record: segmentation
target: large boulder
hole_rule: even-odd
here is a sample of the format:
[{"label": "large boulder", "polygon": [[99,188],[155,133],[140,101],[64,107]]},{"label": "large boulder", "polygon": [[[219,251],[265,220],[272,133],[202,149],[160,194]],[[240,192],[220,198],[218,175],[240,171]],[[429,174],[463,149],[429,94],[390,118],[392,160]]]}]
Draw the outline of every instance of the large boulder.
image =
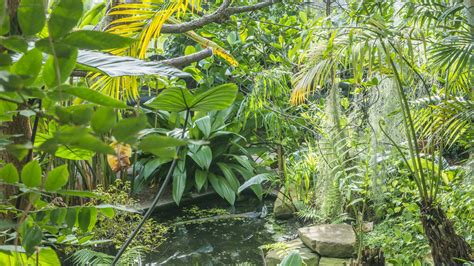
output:
[{"label": "large boulder", "polygon": [[349,259],[338,258],[334,258],[322,257],[319,262],[319,266],[347,266],[351,265],[351,260]]},{"label": "large boulder", "polygon": [[304,263],[308,266],[317,266],[319,261],[319,255],[313,252],[303,244],[303,242],[299,239],[295,239],[295,240],[284,242],[284,248],[271,250],[266,254],[265,259],[265,266],[276,266],[281,263],[282,260],[292,251],[298,251],[298,252],[302,258]]},{"label": "large boulder", "polygon": [[288,219],[292,217],[294,212],[296,211],[290,199],[284,194],[285,192],[283,188],[282,188],[278,194],[273,207],[273,213],[275,218],[280,219]]},{"label": "large boulder", "polygon": [[300,228],[298,231],[299,236],[305,245],[323,257],[348,258],[352,257],[352,256],[356,242],[356,236],[352,226],[345,224],[323,224],[314,226]]}]

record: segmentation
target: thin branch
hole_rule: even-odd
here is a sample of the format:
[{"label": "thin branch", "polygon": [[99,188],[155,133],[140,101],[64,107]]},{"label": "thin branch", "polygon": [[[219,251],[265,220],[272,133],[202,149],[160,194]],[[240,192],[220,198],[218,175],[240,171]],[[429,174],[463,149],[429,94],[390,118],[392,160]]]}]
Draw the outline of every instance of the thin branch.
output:
[{"label": "thin branch", "polygon": [[257,4],[253,5],[244,6],[238,7],[230,7],[232,0],[224,0],[223,4],[213,13],[204,16],[198,19],[189,22],[185,22],[180,24],[164,24],[161,29],[161,33],[183,33],[197,29],[211,23],[224,21],[230,18],[231,15],[242,13],[250,12],[262,9],[270,6],[282,0],[267,0]]},{"label": "thin branch", "polygon": [[205,49],[200,51],[189,55],[178,57],[160,61],[158,62],[165,64],[178,68],[190,65],[192,63],[197,62],[213,55],[213,52],[211,48],[207,48]]}]

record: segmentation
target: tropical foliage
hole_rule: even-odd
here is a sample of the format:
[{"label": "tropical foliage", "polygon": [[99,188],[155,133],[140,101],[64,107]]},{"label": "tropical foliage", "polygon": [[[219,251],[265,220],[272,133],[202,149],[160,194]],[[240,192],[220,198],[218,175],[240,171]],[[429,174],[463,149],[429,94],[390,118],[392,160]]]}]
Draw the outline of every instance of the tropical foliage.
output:
[{"label": "tropical foliage", "polygon": [[[0,0],[0,185],[2,193],[0,207],[0,264],[141,264],[149,253],[163,244],[174,229],[149,219],[157,203],[165,198],[178,210],[197,195],[213,193],[232,206],[250,196],[262,201],[276,193],[290,202],[299,223],[350,223],[357,233],[356,263],[362,261],[364,248],[383,248],[388,263],[449,265],[471,261],[474,227],[472,138],[474,134],[473,115],[474,8],[472,1],[446,0],[375,1],[224,0],[109,1],[87,0]],[[281,265],[302,265],[304,258],[290,251]],[[371,233],[363,228],[368,222],[375,224]]]}]

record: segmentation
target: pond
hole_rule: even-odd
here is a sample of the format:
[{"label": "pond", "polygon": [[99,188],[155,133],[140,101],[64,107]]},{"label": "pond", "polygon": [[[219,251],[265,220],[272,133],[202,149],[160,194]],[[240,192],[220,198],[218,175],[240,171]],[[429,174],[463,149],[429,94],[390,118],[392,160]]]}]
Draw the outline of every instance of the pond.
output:
[{"label": "pond", "polygon": [[[160,222],[178,221],[174,231],[155,253],[146,255],[146,262],[150,265],[220,265],[239,264],[264,265],[259,247],[263,245],[295,238],[298,222],[293,220],[285,221],[276,221],[272,215],[272,200],[266,200],[262,203],[256,199],[251,198],[244,201],[236,202],[235,207],[230,207],[226,202],[216,199],[211,205],[199,206],[204,212],[215,208],[224,209],[229,214],[217,215],[213,218],[195,223],[183,223],[178,220],[186,220],[186,209],[178,209],[154,218]],[[260,212],[264,205],[268,211],[268,216],[262,217]]]}]

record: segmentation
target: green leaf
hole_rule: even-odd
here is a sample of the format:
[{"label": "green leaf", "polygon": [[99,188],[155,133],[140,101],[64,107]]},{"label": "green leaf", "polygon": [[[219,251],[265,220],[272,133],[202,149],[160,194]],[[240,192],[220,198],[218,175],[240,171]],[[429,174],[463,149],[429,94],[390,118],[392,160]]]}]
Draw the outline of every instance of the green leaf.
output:
[{"label": "green leaf", "polygon": [[48,26],[50,35],[53,39],[57,39],[64,36],[74,28],[81,17],[83,12],[83,5],[82,1],[74,0],[60,0],[58,4],[53,8],[48,22]]},{"label": "green leaf", "polygon": [[74,190],[59,190],[55,192],[58,194],[70,196],[74,196],[88,198],[98,198],[101,196],[98,194],[90,191]]},{"label": "green leaf", "polygon": [[221,197],[226,199],[231,205],[234,205],[235,201],[235,193],[224,178],[222,177],[217,176],[212,173],[208,173],[208,178],[211,184],[214,189]]},{"label": "green leaf", "polygon": [[108,145],[101,140],[89,134],[84,136],[78,141],[73,143],[72,145],[77,147],[80,148],[105,154],[115,154],[113,148]]},{"label": "green leaf", "polygon": [[21,53],[26,53],[28,49],[28,45],[27,41],[22,38],[22,37],[15,35],[7,37],[0,37],[0,44],[9,50]]},{"label": "green leaf", "polygon": [[90,9],[83,15],[79,24],[79,28],[83,28],[85,26],[90,25],[94,25],[98,24],[100,19],[105,15],[106,4],[105,2],[101,2],[96,5]]},{"label": "green leaf", "polygon": [[171,137],[159,135],[148,135],[141,140],[139,146],[142,151],[151,153],[162,158],[173,158],[176,154],[175,147],[180,146],[187,144],[187,141],[181,140]]},{"label": "green leaf", "polygon": [[77,49],[73,49],[68,57],[59,57],[55,58],[54,56],[50,55],[44,66],[43,73],[43,79],[45,83],[48,87],[53,88],[60,85],[66,81],[69,77],[73,70],[76,62],[77,54]]},{"label": "green leaf", "polygon": [[204,134],[205,138],[207,138],[210,136],[211,132],[211,120],[209,116],[205,116],[195,121],[195,123],[203,134]]},{"label": "green leaf", "polygon": [[89,231],[94,227],[97,217],[97,209],[92,207],[84,207],[79,211],[78,218],[79,227],[83,232],[87,232]]},{"label": "green leaf", "polygon": [[58,208],[53,210],[52,210],[50,214],[50,223],[53,224],[62,225],[66,217],[67,213],[67,208]]},{"label": "green leaf", "polygon": [[227,164],[223,163],[217,163],[218,166],[224,175],[224,176],[226,179],[232,190],[235,192],[237,191],[240,185],[240,183],[239,181],[232,170]]},{"label": "green leaf", "polygon": [[84,87],[74,87],[67,85],[61,85],[58,89],[65,93],[70,94],[82,99],[99,105],[117,108],[127,108],[126,103],[115,99],[109,96],[103,94],[97,91]]},{"label": "green leaf", "polygon": [[241,185],[238,189],[237,193],[240,193],[247,188],[252,186],[255,185],[260,184],[265,181],[269,180],[269,175],[271,174],[265,173],[264,174],[260,174],[253,177],[249,179]]},{"label": "green leaf", "polygon": [[18,182],[19,178],[18,172],[15,166],[11,163],[10,163],[1,168],[0,171],[0,178],[6,182],[6,183],[10,183],[10,184]]},{"label": "green leaf", "polygon": [[61,188],[68,183],[69,173],[66,164],[60,166],[55,168],[48,173],[47,176],[44,186],[44,189],[48,191],[55,191]]},{"label": "green leaf", "polygon": [[98,31],[88,30],[78,30],[70,33],[64,37],[63,42],[70,45],[81,49],[92,50],[103,50],[121,48],[129,46],[134,40],[133,39],[124,37],[117,35],[111,33]]},{"label": "green leaf", "polygon": [[27,256],[30,256],[35,252],[35,248],[41,244],[42,237],[43,235],[40,227],[39,227],[35,225],[27,230],[24,237],[22,239],[22,245],[25,250]]},{"label": "green leaf", "polygon": [[282,261],[280,265],[281,266],[301,266],[303,265],[303,261],[298,251],[291,251]]},{"label": "green leaf", "polygon": [[195,152],[191,152],[191,151],[187,154],[203,169],[208,170],[211,164],[212,160],[212,151],[210,147],[208,146],[202,146]]},{"label": "green leaf", "polygon": [[207,180],[207,177],[208,173],[209,172],[198,169],[197,169],[195,173],[195,181],[197,190],[200,191]]},{"label": "green leaf", "polygon": [[66,219],[66,223],[68,228],[71,229],[75,226],[77,220],[78,208],[68,208],[67,210]]},{"label": "green leaf", "polygon": [[77,68],[83,70],[102,73],[110,77],[131,76],[158,75],[168,77],[177,77],[184,78],[189,77],[191,75],[178,69],[158,62],[147,62],[136,58],[112,55],[104,53],[92,51],[80,50],[77,60]]},{"label": "green leaf", "polygon": [[140,116],[132,118],[123,119],[119,121],[113,130],[113,136],[120,142],[132,144],[136,142],[138,132],[143,129],[147,126],[147,120],[144,115],[140,115]]},{"label": "green leaf", "polygon": [[24,166],[21,172],[21,181],[28,187],[38,187],[40,186],[42,181],[41,177],[42,171],[38,161],[34,160],[35,161],[31,161]]},{"label": "green leaf", "polygon": [[116,114],[113,108],[107,107],[99,107],[95,112],[92,117],[91,122],[91,126],[93,130],[97,133],[106,133],[112,129],[115,126],[116,122]]},{"label": "green leaf", "polygon": [[35,48],[25,53],[12,67],[11,72],[15,74],[27,77],[29,78],[24,81],[26,86],[30,85],[34,82],[40,71],[42,66],[43,55],[39,50]]},{"label": "green leaf", "polygon": [[100,212],[105,216],[109,218],[113,218],[115,214],[115,212],[113,208],[100,208]]},{"label": "green leaf", "polygon": [[[94,156],[95,152],[88,150],[75,147],[68,145],[62,145],[58,147],[56,151],[54,151],[54,156],[61,158],[72,160],[89,160]],[[54,137],[49,135],[41,133],[37,133],[34,146],[39,147],[44,143]]]},{"label": "green leaf", "polygon": [[168,88],[163,90],[157,97],[145,103],[146,106],[159,110],[174,112],[180,112],[186,110],[193,100],[193,97],[187,89],[180,88],[176,87],[171,87],[173,88]]},{"label": "green leaf", "polygon": [[51,265],[61,265],[59,258],[55,251],[51,248],[47,247],[40,247],[38,253],[33,256],[28,257],[24,252],[25,252],[21,246],[12,246],[11,251],[6,251],[0,250],[0,265],[40,265],[44,266]]},{"label": "green leaf", "polygon": [[183,195],[186,183],[186,176],[185,161],[183,160],[179,161],[177,166],[173,174],[173,198],[177,205],[179,205],[179,203]]},{"label": "green leaf", "polygon": [[238,90],[237,85],[233,84],[224,84],[219,86],[218,86],[201,93],[195,96],[191,104],[189,105],[191,110],[196,111],[201,111],[206,112],[216,110],[222,110],[227,108],[231,106],[235,99],[237,95]]},{"label": "green leaf", "polygon": [[0,67],[3,67],[11,65],[13,62],[11,57],[7,54],[1,54],[0,52]]},{"label": "green leaf", "polygon": [[44,5],[44,0],[21,0],[17,12],[18,18],[18,22],[22,31],[23,35],[33,35],[41,31],[44,26],[46,18],[45,12],[46,12]]},{"label": "green leaf", "polygon": [[5,1],[2,1],[3,4],[0,4],[0,18],[4,20],[0,20],[0,35],[4,35],[8,33],[9,32],[10,24],[10,17],[8,14],[8,6]]}]

